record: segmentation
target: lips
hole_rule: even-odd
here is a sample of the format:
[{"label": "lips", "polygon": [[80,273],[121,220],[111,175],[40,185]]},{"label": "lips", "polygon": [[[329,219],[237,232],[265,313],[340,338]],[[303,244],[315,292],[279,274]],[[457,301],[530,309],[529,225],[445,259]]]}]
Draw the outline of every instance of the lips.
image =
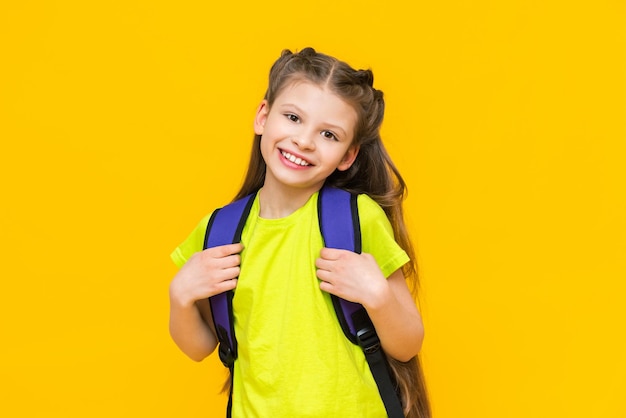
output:
[{"label": "lips", "polygon": [[311,163],[286,151],[282,150],[280,150],[282,156],[289,161],[295,164],[304,167],[309,166],[312,164]]}]

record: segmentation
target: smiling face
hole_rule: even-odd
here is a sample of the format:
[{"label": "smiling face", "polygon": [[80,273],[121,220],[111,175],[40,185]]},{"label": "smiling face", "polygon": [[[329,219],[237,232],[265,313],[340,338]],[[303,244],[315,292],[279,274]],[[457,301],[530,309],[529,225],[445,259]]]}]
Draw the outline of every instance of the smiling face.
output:
[{"label": "smiling face", "polygon": [[266,164],[265,188],[296,189],[313,193],[321,188],[326,178],[336,170],[348,170],[358,153],[358,148],[352,145],[357,118],[357,114],[353,107],[335,94],[322,87],[307,81],[297,81],[287,85],[276,98],[271,108],[265,99],[260,105],[254,123],[255,133],[261,136],[261,153]]}]

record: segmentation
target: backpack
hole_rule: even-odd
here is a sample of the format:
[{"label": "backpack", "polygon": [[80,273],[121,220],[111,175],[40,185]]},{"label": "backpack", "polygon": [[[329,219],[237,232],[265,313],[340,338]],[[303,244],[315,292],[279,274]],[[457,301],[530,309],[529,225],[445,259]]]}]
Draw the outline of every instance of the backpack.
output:
[{"label": "backpack", "polygon": [[[400,399],[390,373],[386,358],[373,325],[365,309],[362,305],[331,295],[332,302],[342,329],[347,338],[354,344],[358,344],[362,349],[378,388],[389,418],[402,418],[404,415]],[[318,202],[318,218],[325,247],[343,249],[361,253],[361,237],[357,203],[357,196],[341,189],[325,186],[319,191]],[[204,243],[204,249],[241,242],[241,235],[256,194],[254,193],[214,211],[208,223]],[[219,342],[219,357],[223,364],[230,369],[232,375],[234,362],[237,357],[237,341],[235,337],[232,302],[234,291],[228,291],[209,298],[213,320]],[[229,418],[232,404],[232,382],[231,385],[227,414]]]}]

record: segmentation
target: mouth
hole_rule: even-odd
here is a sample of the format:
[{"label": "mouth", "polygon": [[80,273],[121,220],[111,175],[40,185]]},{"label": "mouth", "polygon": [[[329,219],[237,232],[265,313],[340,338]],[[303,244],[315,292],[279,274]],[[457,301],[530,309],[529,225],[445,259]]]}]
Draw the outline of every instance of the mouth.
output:
[{"label": "mouth", "polygon": [[309,166],[312,164],[311,163],[301,158],[291,154],[290,153],[283,150],[280,150],[281,155],[286,159],[291,162],[295,164],[304,167]]}]

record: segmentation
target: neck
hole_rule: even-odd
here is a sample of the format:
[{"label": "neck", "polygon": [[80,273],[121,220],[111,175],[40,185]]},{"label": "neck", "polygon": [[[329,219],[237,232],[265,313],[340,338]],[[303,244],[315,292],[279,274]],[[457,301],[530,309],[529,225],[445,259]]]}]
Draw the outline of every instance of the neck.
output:
[{"label": "neck", "polygon": [[266,183],[260,191],[259,197],[260,207],[260,217],[268,219],[278,219],[288,216],[303,206],[318,189],[313,189],[282,188],[274,187]]}]

